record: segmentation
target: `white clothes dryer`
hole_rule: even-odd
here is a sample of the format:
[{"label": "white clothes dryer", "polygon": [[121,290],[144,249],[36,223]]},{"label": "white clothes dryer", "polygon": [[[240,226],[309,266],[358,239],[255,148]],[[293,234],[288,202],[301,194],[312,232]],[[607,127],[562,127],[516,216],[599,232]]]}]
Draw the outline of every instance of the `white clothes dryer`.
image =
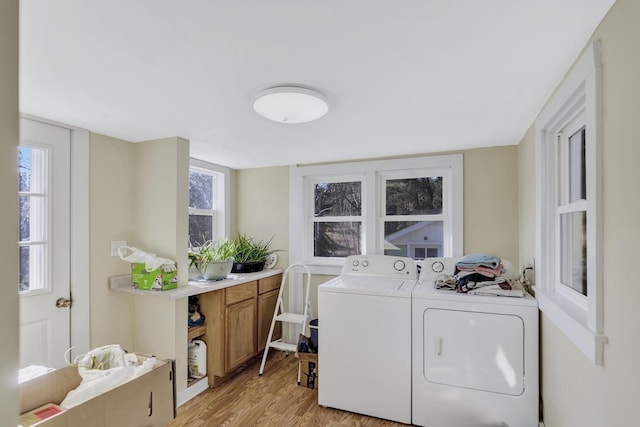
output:
[{"label": "white clothes dryer", "polygon": [[349,256],[345,262],[341,275],[319,286],[318,291],[318,308],[321,327],[319,331],[319,370],[318,403],[322,405],[409,424],[411,420],[411,292],[417,281],[418,273],[414,260],[410,258],[378,255]]},{"label": "white clothes dryer", "polygon": [[468,295],[434,288],[434,280],[441,273],[452,274],[456,260],[450,258],[430,259],[423,263],[419,281],[414,288],[412,298],[412,334],[413,338],[412,359],[412,422],[416,425],[428,427],[537,427],[539,419],[538,316],[537,301],[528,294],[521,298],[516,297]]}]

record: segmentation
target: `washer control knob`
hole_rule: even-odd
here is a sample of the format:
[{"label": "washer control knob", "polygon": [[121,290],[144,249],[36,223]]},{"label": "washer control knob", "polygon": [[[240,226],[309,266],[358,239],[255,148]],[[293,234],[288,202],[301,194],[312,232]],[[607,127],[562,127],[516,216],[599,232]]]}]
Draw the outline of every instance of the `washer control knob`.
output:
[{"label": "washer control knob", "polygon": [[353,267],[357,267],[359,265],[359,261],[355,260],[352,262]]},{"label": "washer control knob", "polygon": [[362,262],[362,266],[364,267],[368,267],[369,263],[369,262],[365,260]]},{"label": "washer control knob", "polygon": [[395,270],[397,271],[401,271],[405,269],[406,266],[404,261],[400,260],[396,260],[393,265]]},{"label": "washer control knob", "polygon": [[445,268],[443,263],[440,261],[434,261],[432,265],[432,271],[437,273],[441,273],[444,269]]}]

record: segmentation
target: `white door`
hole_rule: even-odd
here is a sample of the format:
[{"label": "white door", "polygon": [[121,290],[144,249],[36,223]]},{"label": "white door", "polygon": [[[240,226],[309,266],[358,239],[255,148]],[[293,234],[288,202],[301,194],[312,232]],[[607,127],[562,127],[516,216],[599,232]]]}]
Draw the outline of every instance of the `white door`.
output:
[{"label": "white door", "polygon": [[19,189],[19,256],[20,330],[20,367],[39,365],[58,368],[65,366],[64,353],[70,346],[70,321],[71,317],[70,298],[70,130],[22,118],[20,124],[21,142],[18,155]]}]

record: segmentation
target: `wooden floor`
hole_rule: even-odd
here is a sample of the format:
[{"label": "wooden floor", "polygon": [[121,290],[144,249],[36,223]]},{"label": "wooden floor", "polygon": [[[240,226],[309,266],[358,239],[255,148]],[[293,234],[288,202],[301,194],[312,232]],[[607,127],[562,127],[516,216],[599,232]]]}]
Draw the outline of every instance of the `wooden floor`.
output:
[{"label": "wooden floor", "polygon": [[[263,376],[258,376],[259,362],[247,368],[231,380],[213,389],[209,389],[178,408],[177,418],[168,426],[172,427],[223,426],[229,427],[236,426],[337,426],[380,427],[403,426],[406,425],[319,406],[317,402],[318,390],[297,385],[297,359],[292,355],[286,357],[283,351],[273,351],[269,356]],[[323,386],[320,378],[319,387]]]}]

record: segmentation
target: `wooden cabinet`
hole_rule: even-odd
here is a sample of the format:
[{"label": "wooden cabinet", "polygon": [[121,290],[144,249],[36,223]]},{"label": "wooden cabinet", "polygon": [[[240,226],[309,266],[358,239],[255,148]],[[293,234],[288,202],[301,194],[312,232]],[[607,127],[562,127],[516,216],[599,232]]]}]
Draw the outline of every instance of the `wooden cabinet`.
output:
[{"label": "wooden cabinet", "polygon": [[202,338],[207,344],[207,365],[209,382],[210,386],[217,385],[224,377],[254,358],[260,355],[265,346],[267,337],[281,282],[282,274],[272,276],[218,290],[200,294],[200,312],[206,316],[206,331]]},{"label": "wooden cabinet", "polygon": [[[259,281],[259,285],[258,290],[259,294],[258,299],[258,324],[257,328],[258,344],[258,352],[262,352],[266,346],[269,331],[272,319],[277,302],[282,275],[277,275]],[[276,340],[282,338],[282,333],[281,322],[277,322],[274,329],[272,340]]]},{"label": "wooden cabinet", "polygon": [[225,372],[231,371],[253,357],[257,351],[256,344],[256,313],[257,309],[255,296],[244,301],[236,303],[226,307],[225,320]]}]

